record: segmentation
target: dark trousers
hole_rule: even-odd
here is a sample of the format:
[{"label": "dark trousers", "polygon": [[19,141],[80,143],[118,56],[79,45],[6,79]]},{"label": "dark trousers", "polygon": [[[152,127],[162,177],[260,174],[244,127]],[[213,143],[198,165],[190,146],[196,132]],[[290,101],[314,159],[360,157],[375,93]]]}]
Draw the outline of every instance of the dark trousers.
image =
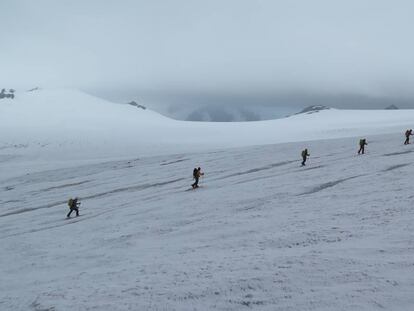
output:
[{"label": "dark trousers", "polygon": [[362,153],[363,155],[364,153],[364,147],[366,146],[362,145],[361,144],[359,151],[358,149],[358,154]]},{"label": "dark trousers", "polygon": [[304,166],[307,159],[306,155],[304,158],[303,156],[302,166]]},{"label": "dark trousers", "polygon": [[195,180],[195,181],[192,185],[193,189],[194,188],[200,187],[198,186],[199,178],[200,177],[196,177]]},{"label": "dark trousers", "polygon": [[409,143],[409,136],[406,136],[406,141],[405,139],[404,145],[410,144]]},{"label": "dark trousers", "polygon": [[79,216],[79,209],[77,208],[71,208],[69,214],[68,212],[67,217],[71,217],[70,216],[73,211],[76,211],[76,216]]}]

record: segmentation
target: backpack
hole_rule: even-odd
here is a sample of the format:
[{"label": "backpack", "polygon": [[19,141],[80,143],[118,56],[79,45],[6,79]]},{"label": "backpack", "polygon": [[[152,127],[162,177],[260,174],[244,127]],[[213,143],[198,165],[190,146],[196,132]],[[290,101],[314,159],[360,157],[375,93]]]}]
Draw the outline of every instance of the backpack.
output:
[{"label": "backpack", "polygon": [[360,143],[359,141],[360,146],[366,145],[365,144],[366,140],[364,139],[360,139]]},{"label": "backpack", "polygon": [[68,205],[70,209],[71,208],[73,204],[74,201],[71,197],[68,201]]},{"label": "backpack", "polygon": [[407,137],[410,136],[411,132],[412,131],[408,130],[405,132],[405,136]]},{"label": "backpack", "polygon": [[306,150],[303,150],[301,154],[303,156],[301,157],[306,157],[307,155],[307,154]]},{"label": "backpack", "polygon": [[198,173],[198,169],[196,168],[194,168],[193,173],[193,178],[196,178]]}]

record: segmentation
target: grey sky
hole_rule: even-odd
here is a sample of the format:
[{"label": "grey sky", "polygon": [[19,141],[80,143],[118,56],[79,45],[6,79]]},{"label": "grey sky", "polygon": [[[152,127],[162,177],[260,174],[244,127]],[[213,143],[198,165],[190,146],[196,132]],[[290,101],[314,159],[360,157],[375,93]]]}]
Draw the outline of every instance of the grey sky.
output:
[{"label": "grey sky", "polygon": [[119,0],[60,0],[0,0],[0,85],[6,87],[58,86],[97,90],[101,89],[128,90],[133,89],[143,93],[150,92],[256,94],[269,94],[299,90],[319,93],[355,93],[377,96],[413,97],[414,67],[414,17],[414,1],[404,0],[291,0],[287,1],[267,0],[211,0],[207,1],[157,0],[137,1]]}]

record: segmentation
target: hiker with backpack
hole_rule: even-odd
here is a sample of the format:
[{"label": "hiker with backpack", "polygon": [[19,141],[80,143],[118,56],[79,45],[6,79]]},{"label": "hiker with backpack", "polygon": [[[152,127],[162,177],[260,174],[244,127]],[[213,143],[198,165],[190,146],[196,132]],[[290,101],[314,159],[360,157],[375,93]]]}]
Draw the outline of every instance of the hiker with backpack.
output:
[{"label": "hiker with backpack", "polygon": [[81,203],[77,201],[80,200],[77,197],[73,199],[71,197],[68,202],[68,205],[70,209],[69,213],[67,214],[67,218],[70,218],[71,213],[74,211],[76,212],[76,216],[79,216],[79,207]]},{"label": "hiker with backpack", "polygon": [[406,137],[404,144],[405,145],[406,145],[410,144],[409,139],[412,134],[413,136],[412,131],[412,129],[407,129],[405,133],[405,137]]},{"label": "hiker with backpack", "polygon": [[201,169],[199,166],[198,168],[194,168],[193,173],[193,179],[196,181],[192,184],[192,188],[194,189],[200,187],[198,186],[199,180],[199,178],[205,174],[202,171],[201,173]]},{"label": "hiker with backpack", "polygon": [[301,162],[302,166],[305,166],[305,164],[308,156],[309,158],[310,154],[308,153],[308,149],[304,149],[301,154],[302,156],[303,162],[302,160],[302,164]]},{"label": "hiker with backpack", "polygon": [[367,144],[365,137],[364,139],[360,139],[359,143],[360,149],[358,150],[358,154],[362,154],[360,153],[364,154],[365,149],[365,145],[368,145],[368,142]]}]

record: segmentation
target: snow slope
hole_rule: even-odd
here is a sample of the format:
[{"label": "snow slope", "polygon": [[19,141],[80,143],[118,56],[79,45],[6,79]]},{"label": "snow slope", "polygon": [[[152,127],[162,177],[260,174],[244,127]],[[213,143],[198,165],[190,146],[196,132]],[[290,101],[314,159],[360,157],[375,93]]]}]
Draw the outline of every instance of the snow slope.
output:
[{"label": "snow slope", "polygon": [[[412,310],[414,305],[414,215],[412,185],[414,147],[403,146],[400,135],[370,136],[367,155],[356,156],[355,138],[350,138],[250,147],[209,152],[138,158],[46,170],[10,178],[0,176],[0,310],[313,310]],[[66,220],[66,200],[71,194],[82,197],[81,217]],[[200,164],[206,173],[200,189],[188,191],[193,167]],[[305,146],[309,147],[311,157],[307,167],[299,167],[298,152]],[[9,164],[0,162],[1,169]]]},{"label": "snow slope", "polygon": [[0,102],[0,154],[18,154],[42,160],[85,159],[124,157],[135,155],[148,155],[209,150],[213,148],[235,147],[329,138],[346,137],[379,133],[390,133],[401,132],[408,127],[412,127],[414,120],[414,110],[377,111],[369,110],[328,110],[310,115],[304,114],[292,116],[288,118],[267,121],[230,123],[190,122],[172,120],[149,110],[141,110],[131,106],[111,103],[75,90],[40,90],[35,92],[17,93],[14,100],[5,99]]},{"label": "snow slope", "polygon": [[[402,146],[402,132],[414,123],[414,111],[372,111],[330,110],[278,120],[243,123],[202,123],[174,121],[150,111],[106,102],[79,92],[58,90],[16,94],[16,100],[0,100],[0,310],[248,310],[412,310],[414,305],[414,259],[413,232],[414,210],[412,206],[413,146]],[[67,200],[71,195],[82,198],[81,217],[65,220]],[[198,191],[190,190],[192,167],[202,165],[206,174]],[[368,150],[365,156],[356,156],[358,136],[368,136]],[[309,148],[311,158],[307,167],[300,167],[299,153],[305,147]]]}]

